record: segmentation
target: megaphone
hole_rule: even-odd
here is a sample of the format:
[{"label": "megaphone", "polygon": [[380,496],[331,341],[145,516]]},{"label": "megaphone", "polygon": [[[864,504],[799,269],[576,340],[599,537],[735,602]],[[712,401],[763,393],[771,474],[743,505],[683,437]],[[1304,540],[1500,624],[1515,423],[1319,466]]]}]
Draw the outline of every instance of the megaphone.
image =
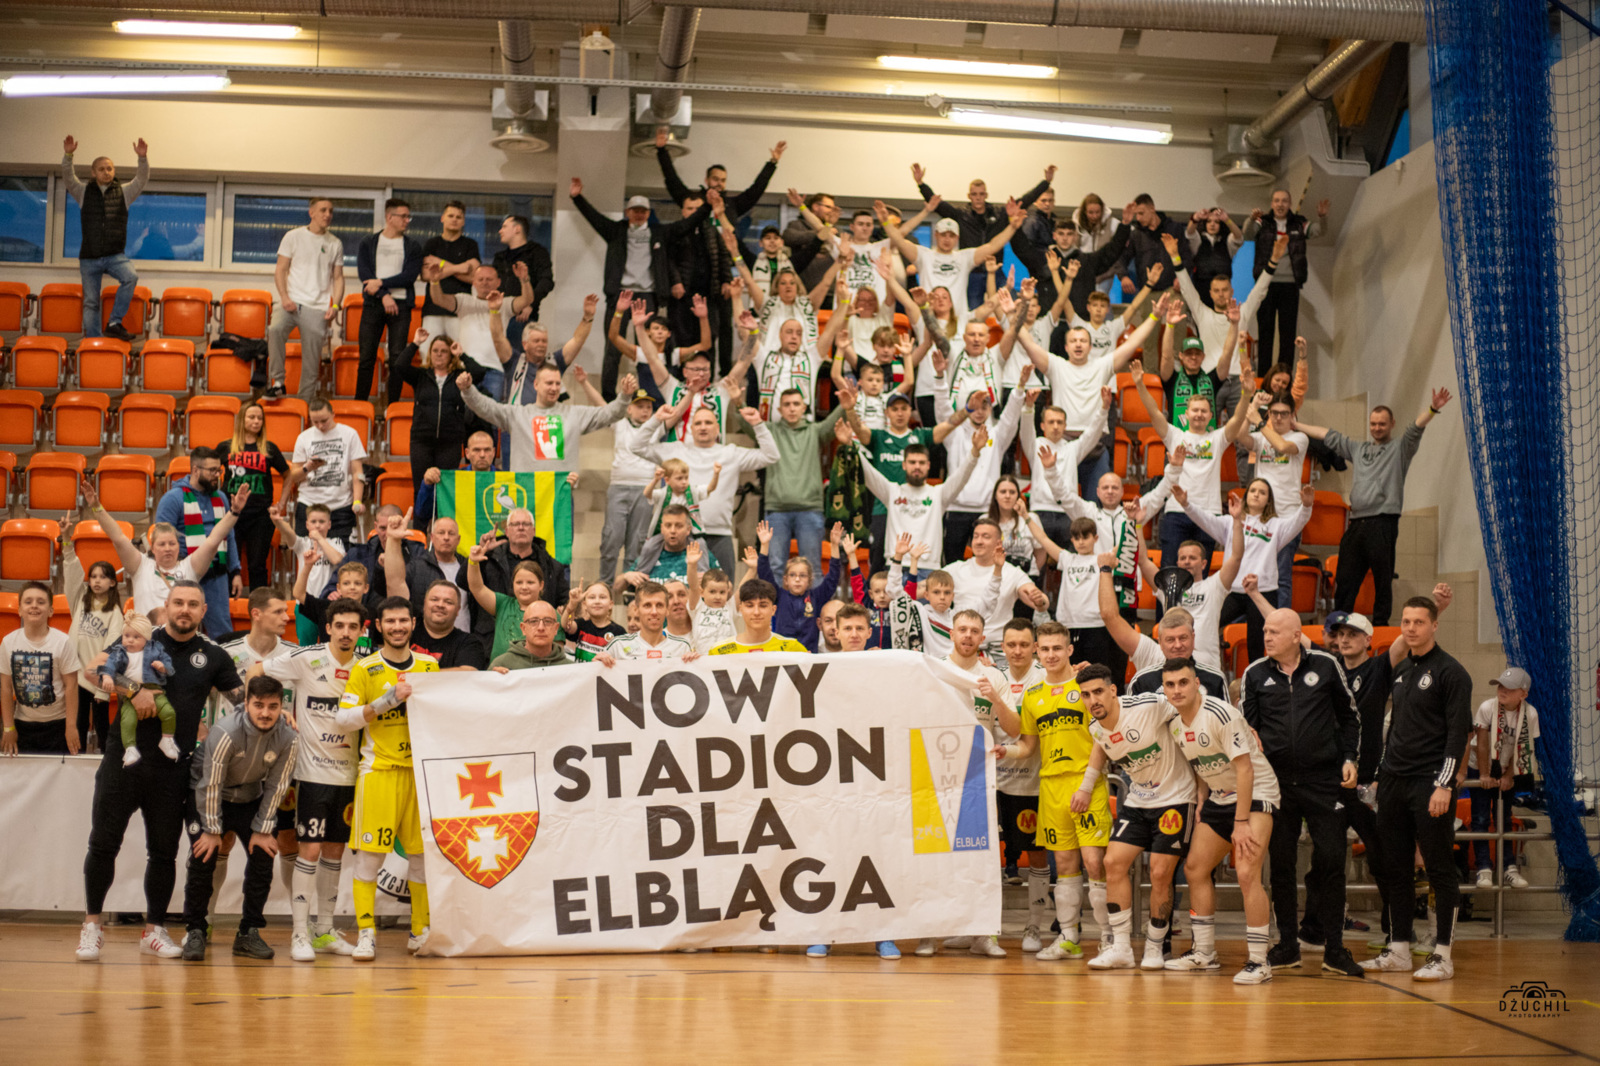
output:
[{"label": "megaphone", "polygon": [[1154,589],[1162,598],[1167,609],[1181,606],[1182,596],[1194,584],[1194,577],[1189,570],[1169,565],[1158,570],[1154,579]]}]

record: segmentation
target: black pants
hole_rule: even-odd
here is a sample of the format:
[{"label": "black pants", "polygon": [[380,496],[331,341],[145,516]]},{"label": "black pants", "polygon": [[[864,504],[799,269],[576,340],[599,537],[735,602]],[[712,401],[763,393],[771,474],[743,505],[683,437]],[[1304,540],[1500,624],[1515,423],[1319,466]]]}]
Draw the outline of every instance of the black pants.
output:
[{"label": "black pants", "polygon": [[[356,527],[355,515],[352,506],[331,509],[331,526],[328,536],[348,545],[354,542],[352,535]],[[306,517],[306,504],[297,502],[295,506],[295,527],[297,534],[303,538],[306,534],[305,515]]]},{"label": "black pants", "polygon": [[[1230,592],[1225,598],[1220,609],[1219,626],[1224,627],[1242,620],[1247,625],[1247,639],[1248,659],[1251,663],[1264,656],[1264,618],[1246,593]],[[1277,588],[1259,590],[1262,597],[1275,606],[1277,605]]]},{"label": "black pants", "polygon": [[887,515],[883,513],[872,513],[870,520],[872,542],[869,549],[869,570],[874,574],[886,570],[886,559],[892,556],[892,546],[886,545],[887,531]]},{"label": "black pants", "polygon": [[237,520],[235,535],[243,558],[242,562],[247,590],[271,585],[270,566],[271,543],[275,528],[265,508],[255,512],[248,508]]},{"label": "black pants", "polygon": [[[418,490],[424,485],[424,477],[428,469],[437,467],[441,473],[458,469],[462,458],[464,439],[450,437],[440,440],[425,439],[413,433],[410,442],[410,460],[413,488]],[[430,502],[429,514],[414,514],[413,527],[422,530],[429,530],[432,519],[432,506]],[[430,501],[436,500],[437,491],[430,497]]]},{"label": "black pants", "polygon": [[1375,595],[1371,621],[1376,626],[1388,625],[1392,607],[1392,591],[1399,515],[1381,514],[1351,521],[1341,539],[1334,597],[1336,610],[1354,611],[1358,593],[1368,572],[1373,576]]},{"label": "black pants", "polygon": [[1282,361],[1292,365],[1293,346],[1296,337],[1300,299],[1300,287],[1297,283],[1273,281],[1258,308],[1259,342],[1257,346],[1257,374],[1264,376],[1270,366],[1279,360],[1274,357],[1276,336]]},{"label": "black pants", "polygon": [[[1355,830],[1365,849],[1368,870],[1378,888],[1384,911],[1388,908],[1387,866],[1377,828],[1377,816],[1373,809],[1362,802],[1354,789],[1342,789],[1340,795],[1346,827]],[[1300,924],[1302,935],[1309,940],[1320,940],[1324,938],[1320,904],[1315,892],[1307,885],[1305,915]]]},{"label": "black pants", "polygon": [[375,369],[377,351],[383,332],[387,328],[388,362],[395,363],[399,361],[406,346],[412,306],[410,302],[397,302],[397,312],[393,316],[384,312],[381,303],[364,302],[358,335],[359,357],[354,399],[367,402],[371,392]]},{"label": "black pants", "polygon": [[14,723],[17,736],[18,752],[24,754],[67,755],[69,751],[66,741],[65,717],[51,722],[34,722],[17,719]]},{"label": "black pants", "polygon": [[148,857],[144,881],[147,923],[163,923],[176,881],[175,866],[183,820],[183,808],[189,774],[189,759],[185,757],[174,763],[161,754],[147,754],[133,767],[122,766],[124,749],[119,742],[102,745],[106,753],[96,774],[90,834],[84,868],[87,914],[100,914],[115,874],[115,864],[130,819],[137,810],[143,817]]},{"label": "black pants", "polygon": [[[235,803],[221,802],[220,809],[222,836],[233,833],[247,853],[242,914],[238,932],[242,935],[252,929],[265,927],[264,906],[271,888],[274,865],[274,857],[261,848],[249,849],[253,818],[259,809],[259,803]],[[220,846],[206,861],[190,855],[187,870],[183,919],[186,929],[203,931],[208,925],[207,909],[213,892],[213,878],[218,856],[222,850]],[[201,836],[198,832],[190,832],[191,844]]]},{"label": "black pants", "polygon": [[1124,689],[1128,657],[1103,625],[1094,627],[1075,628],[1070,631],[1073,645],[1072,661],[1094,663],[1106,666],[1111,671],[1113,680],[1119,690]]},{"label": "black pants", "polygon": [[969,511],[952,511],[946,511],[943,517],[943,564],[947,565],[963,559],[975,526],[982,513]]},{"label": "black pants", "polygon": [[1379,772],[1377,828],[1383,850],[1389,886],[1387,901],[1391,914],[1390,941],[1414,942],[1413,927],[1416,903],[1410,859],[1414,848],[1419,850],[1436,903],[1436,943],[1443,945],[1450,944],[1453,924],[1460,899],[1460,873],[1453,857],[1455,802],[1454,789],[1445,813],[1435,818],[1426,809],[1435,787],[1430,778],[1397,776]]},{"label": "black pants", "polygon": [[1335,808],[1342,798],[1338,787],[1319,788],[1289,784],[1279,772],[1282,807],[1275,815],[1269,850],[1272,903],[1281,941],[1292,942],[1298,928],[1298,888],[1296,871],[1301,821],[1305,822],[1312,840],[1312,860],[1306,878],[1308,920],[1311,915],[1312,900],[1316,902],[1318,921],[1329,949],[1341,948],[1345,901],[1346,821],[1344,811]]},{"label": "black pants", "polygon": [[110,727],[111,705],[107,700],[94,699],[87,686],[80,681],[78,692],[77,726],[84,752],[88,750],[88,737],[92,731],[99,739],[99,746],[103,750],[107,742]]}]

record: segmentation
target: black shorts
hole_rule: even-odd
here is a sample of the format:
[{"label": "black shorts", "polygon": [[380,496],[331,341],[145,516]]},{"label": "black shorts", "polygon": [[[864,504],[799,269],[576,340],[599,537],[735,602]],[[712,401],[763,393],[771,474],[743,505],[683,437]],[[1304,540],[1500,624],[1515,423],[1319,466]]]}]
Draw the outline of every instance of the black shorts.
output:
[{"label": "black shorts", "polygon": [[314,782],[296,782],[297,803],[293,816],[297,840],[310,843],[347,843],[350,836],[355,790],[354,785],[336,785]]},{"label": "black shorts", "polygon": [[[1236,802],[1230,801],[1224,804],[1213,803],[1209,799],[1200,807],[1199,817],[1202,822],[1225,840],[1231,840],[1237,812]],[[1249,811],[1271,814],[1275,813],[1276,807],[1268,801],[1253,800]]]},{"label": "black shorts", "polygon": [[1194,803],[1159,808],[1142,808],[1125,805],[1119,805],[1112,835],[1113,841],[1132,845],[1146,850],[1153,854],[1171,855],[1181,857],[1186,854],[1193,830]]},{"label": "black shorts", "polygon": [[295,814],[297,799],[298,782],[291,782],[283,797],[276,814],[274,831],[278,833],[295,831]]},{"label": "black shorts", "polygon": [[1001,836],[1005,850],[1005,858],[1008,865],[1017,865],[1019,855],[1024,852],[1038,850],[1035,840],[1038,818],[1038,796],[1016,796],[996,791],[996,797]]}]

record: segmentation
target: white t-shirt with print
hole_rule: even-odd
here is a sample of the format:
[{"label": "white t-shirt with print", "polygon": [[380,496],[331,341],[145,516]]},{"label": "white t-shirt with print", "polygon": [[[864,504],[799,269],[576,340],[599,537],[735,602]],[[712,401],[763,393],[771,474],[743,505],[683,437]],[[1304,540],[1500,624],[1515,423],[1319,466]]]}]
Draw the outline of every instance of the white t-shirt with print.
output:
[{"label": "white t-shirt with print", "polygon": [[171,586],[179,580],[199,582],[201,577],[195,571],[190,558],[186,557],[170,570],[161,570],[152,557],[146,556],[139,566],[131,581],[135,609],[139,614],[147,616],[150,611],[165,607]]},{"label": "white t-shirt with print", "polygon": [[329,307],[333,285],[333,274],[336,264],[342,269],[344,251],[341,241],[329,231],[319,236],[303,226],[288,231],[281,240],[277,255],[290,260],[286,283],[288,295],[296,304],[315,309]]},{"label": "white t-shirt with print", "polygon": [[1074,314],[1069,328],[1082,329],[1088,333],[1091,339],[1090,361],[1109,356],[1116,345],[1117,339],[1126,328],[1125,315],[1107,319],[1097,328],[1088,320]]},{"label": "white t-shirt with print", "polygon": [[874,264],[876,259],[888,251],[889,242],[886,238],[869,244],[853,246],[852,260],[841,267],[840,276],[848,286],[852,298],[860,289],[870,288],[876,293],[881,305],[887,294],[886,282],[878,273]]},{"label": "white t-shirt with print", "polygon": [[[993,566],[980,566],[975,559],[965,559],[942,567],[951,577],[954,583],[953,612],[977,608],[981,603],[993,579]],[[985,620],[985,643],[999,643],[1003,638],[1004,623],[1012,618],[1020,589],[1031,583],[1031,579],[1024,571],[1007,562],[1002,569],[1000,593],[992,612]]]},{"label": "white t-shirt with print", "polygon": [[919,286],[930,294],[936,288],[945,288],[949,293],[957,310],[968,310],[968,279],[974,265],[974,249],[959,249],[948,253],[940,252],[933,248],[923,247],[918,249],[917,260],[917,278]]},{"label": "white t-shirt with print", "polygon": [[350,506],[353,496],[350,463],[367,457],[367,452],[355,430],[337,422],[331,430],[325,433],[313,426],[303,431],[296,440],[291,461],[297,464],[304,464],[315,458],[325,460],[316,470],[308,471],[306,479],[299,486],[299,500],[303,505],[322,504],[334,509]]},{"label": "white t-shirt with print", "polygon": [[1281,455],[1269,444],[1265,436],[1259,432],[1250,434],[1250,446],[1257,454],[1256,475],[1267,481],[1272,490],[1275,511],[1281,517],[1289,517],[1300,509],[1301,474],[1308,451],[1308,436],[1298,430],[1283,435],[1284,442],[1295,444],[1299,450],[1295,454]]},{"label": "white t-shirt with print", "polygon": [[[66,675],[76,674],[82,669],[77,653],[67,633],[50,627],[37,643],[29,638],[20,627],[0,641],[0,674],[10,677],[15,697],[14,712],[17,720],[33,723],[45,723],[64,719],[68,712],[64,680]],[[75,706],[69,709],[75,718],[78,710]]]},{"label": "white t-shirt with print", "polygon": [[[1181,444],[1187,451],[1177,485],[1187,493],[1190,506],[1197,510],[1220,515],[1223,511],[1220,475],[1224,448],[1228,447],[1225,430],[1221,428],[1198,434],[1185,430],[1166,422],[1159,426],[1169,455]],[[1174,497],[1165,506],[1166,513],[1182,513],[1183,507]]]}]

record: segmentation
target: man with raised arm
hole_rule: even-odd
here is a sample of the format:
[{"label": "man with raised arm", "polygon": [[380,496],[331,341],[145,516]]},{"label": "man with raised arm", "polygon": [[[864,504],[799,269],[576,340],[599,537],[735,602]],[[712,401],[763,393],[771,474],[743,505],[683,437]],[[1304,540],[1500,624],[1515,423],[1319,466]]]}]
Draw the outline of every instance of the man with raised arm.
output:
[{"label": "man with raised arm", "polygon": [[1395,417],[1389,406],[1374,406],[1369,418],[1370,443],[1355,442],[1337,430],[1296,421],[1293,428],[1325,443],[1334,453],[1353,463],[1349,521],[1340,543],[1334,598],[1336,611],[1352,612],[1364,579],[1370,572],[1376,588],[1371,622],[1376,626],[1387,626],[1392,608],[1392,587],[1399,522],[1403,509],[1405,479],[1426,427],[1452,398],[1448,388],[1434,389],[1430,403],[1397,442],[1393,436]]},{"label": "man with raised arm", "polygon": [[125,184],[116,182],[116,164],[107,156],[97,157],[91,164],[93,184],[79,182],[72,162],[78,143],[70,134],[64,139],[61,177],[70,197],[80,206],[82,240],[78,254],[82,294],[82,333],[85,338],[102,336],[101,281],[109,273],[118,283],[109,323],[105,326],[105,335],[131,343],[137,335],[122,324],[134,298],[138,277],[125,253],[128,233],[128,208],[141,194],[149,180],[148,147],[142,137],[132,144],[138,160],[136,176]]}]

